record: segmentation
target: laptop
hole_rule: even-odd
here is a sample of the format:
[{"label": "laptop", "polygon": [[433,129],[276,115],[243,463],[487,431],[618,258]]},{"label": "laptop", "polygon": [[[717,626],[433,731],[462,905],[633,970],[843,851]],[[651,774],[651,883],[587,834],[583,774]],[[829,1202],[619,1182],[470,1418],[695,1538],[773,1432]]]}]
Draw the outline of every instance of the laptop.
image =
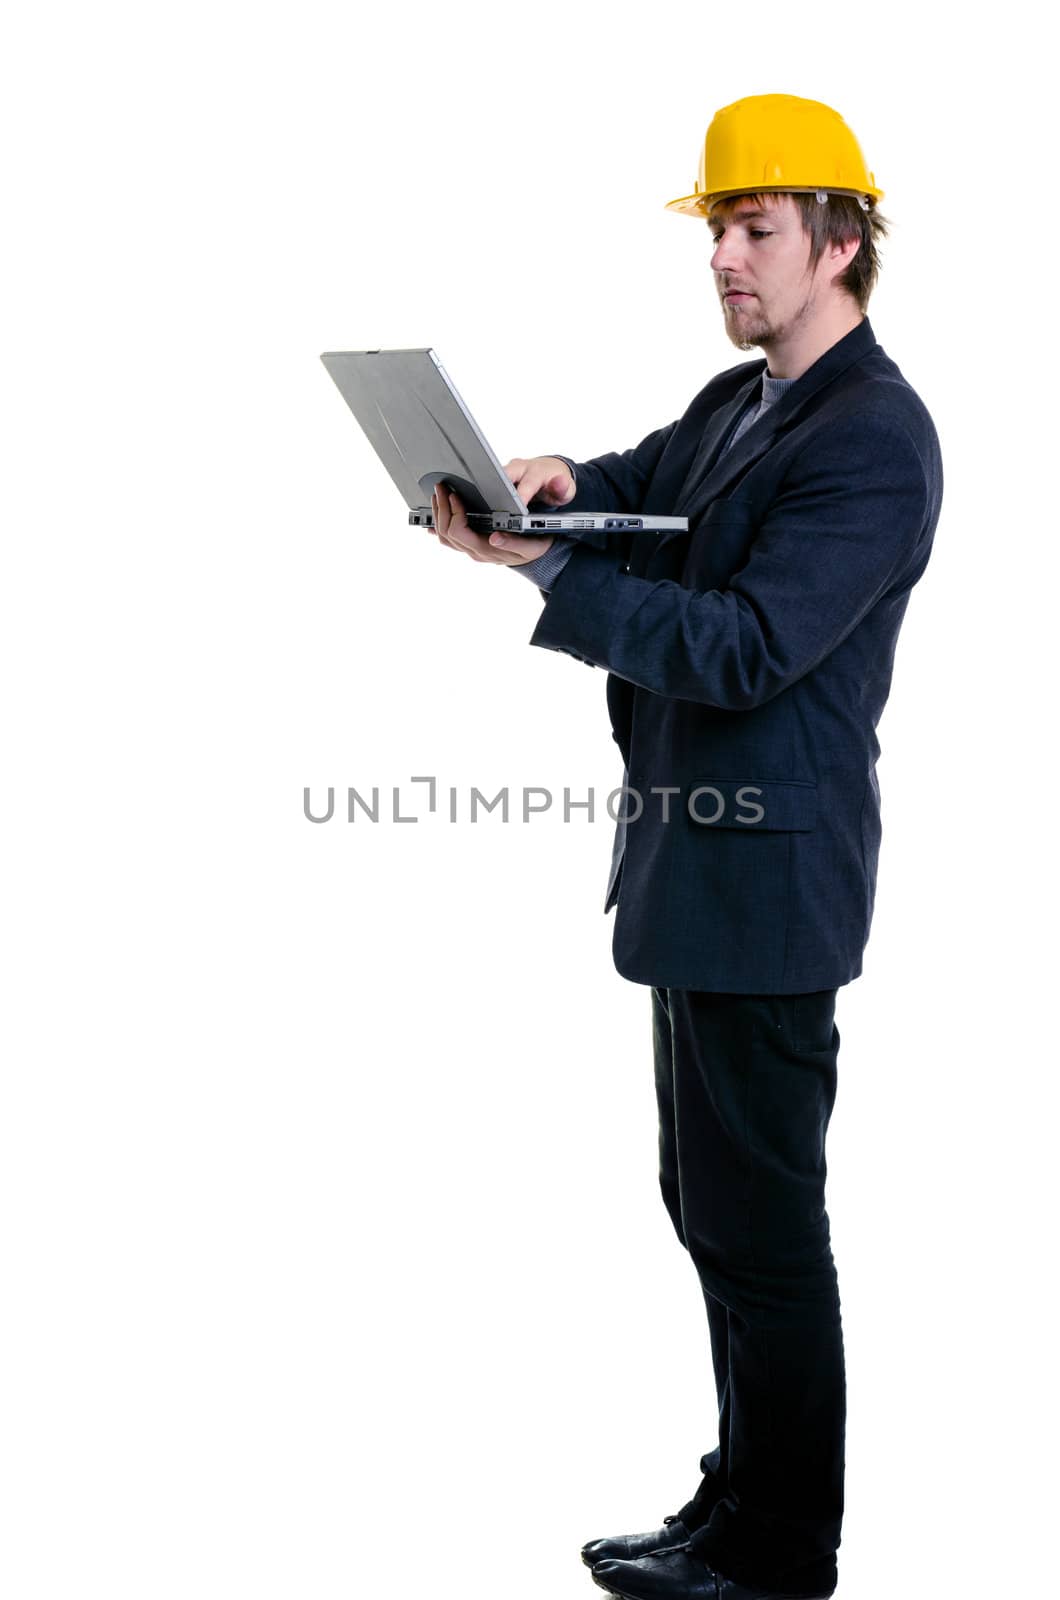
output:
[{"label": "laptop", "polygon": [[544,535],[590,529],[688,530],[687,518],[623,512],[565,514],[562,506],[531,514],[482,433],[432,348],[328,352],[321,359],[408,506],[410,525],[433,527],[430,498],[440,481],[459,494],[472,530],[487,534],[495,530]]}]

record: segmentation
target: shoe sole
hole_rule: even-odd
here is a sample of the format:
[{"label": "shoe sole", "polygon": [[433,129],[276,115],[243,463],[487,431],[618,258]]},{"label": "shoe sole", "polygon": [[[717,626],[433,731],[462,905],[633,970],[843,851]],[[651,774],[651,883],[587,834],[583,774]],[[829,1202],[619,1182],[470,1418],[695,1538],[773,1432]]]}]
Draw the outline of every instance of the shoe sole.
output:
[{"label": "shoe sole", "polygon": [[593,1581],[606,1593],[616,1597],[616,1600],[625,1600],[618,1592],[608,1587],[605,1581],[593,1573]]},{"label": "shoe sole", "polygon": [[[604,1592],[613,1596],[615,1600],[628,1600],[620,1591],[616,1591],[607,1585],[606,1580],[602,1579],[593,1572],[593,1580]],[[836,1591],[832,1590],[828,1595],[812,1597],[813,1596],[801,1597],[802,1600],[834,1600]],[[775,1600],[800,1600],[800,1597],[777,1596]],[[591,1568],[592,1563],[586,1562]]]}]

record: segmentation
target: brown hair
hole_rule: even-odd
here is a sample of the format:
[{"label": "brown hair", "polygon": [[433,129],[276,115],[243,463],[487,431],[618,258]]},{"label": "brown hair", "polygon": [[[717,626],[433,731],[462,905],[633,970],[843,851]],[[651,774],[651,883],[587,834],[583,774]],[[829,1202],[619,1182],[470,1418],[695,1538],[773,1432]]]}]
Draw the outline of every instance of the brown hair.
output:
[{"label": "brown hair", "polygon": [[[803,231],[810,241],[809,268],[814,269],[829,245],[845,243],[852,238],[860,239],[860,247],[844,271],[835,281],[838,287],[850,294],[863,314],[867,313],[868,301],[876,284],[881,264],[876,242],[887,236],[891,224],[877,209],[875,201],[869,197],[869,210],[863,210],[855,196],[830,192],[825,204],[819,203],[814,192],[789,192],[801,215]],[[760,205],[766,205],[765,194],[728,196],[715,204],[710,218],[723,217],[726,208],[741,200],[750,198]]]}]

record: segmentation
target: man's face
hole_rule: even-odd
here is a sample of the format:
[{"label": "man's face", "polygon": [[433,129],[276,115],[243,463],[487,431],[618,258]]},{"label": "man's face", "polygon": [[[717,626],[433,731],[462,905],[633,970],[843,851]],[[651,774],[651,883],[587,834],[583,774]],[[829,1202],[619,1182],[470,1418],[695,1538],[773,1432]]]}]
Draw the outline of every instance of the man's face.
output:
[{"label": "man's face", "polygon": [[[706,224],[716,244],[710,263],[724,310],[726,332],[734,345],[743,350],[789,336],[814,317],[825,299],[825,291],[836,269],[823,255],[814,274],[809,271],[810,239],[804,234],[799,210],[790,195],[765,195],[759,200],[738,197],[717,203]],[[731,291],[747,291],[741,296],[731,297]]]}]

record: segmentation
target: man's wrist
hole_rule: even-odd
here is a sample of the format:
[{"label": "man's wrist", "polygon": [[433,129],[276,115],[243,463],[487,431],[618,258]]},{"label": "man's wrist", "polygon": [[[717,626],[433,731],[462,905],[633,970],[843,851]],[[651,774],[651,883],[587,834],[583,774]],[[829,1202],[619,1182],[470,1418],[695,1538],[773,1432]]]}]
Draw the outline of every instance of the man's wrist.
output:
[{"label": "man's wrist", "polygon": [[550,548],[541,555],[527,562],[513,565],[512,569],[534,582],[544,593],[548,593],[573,552],[577,541],[560,535],[555,535]]}]

